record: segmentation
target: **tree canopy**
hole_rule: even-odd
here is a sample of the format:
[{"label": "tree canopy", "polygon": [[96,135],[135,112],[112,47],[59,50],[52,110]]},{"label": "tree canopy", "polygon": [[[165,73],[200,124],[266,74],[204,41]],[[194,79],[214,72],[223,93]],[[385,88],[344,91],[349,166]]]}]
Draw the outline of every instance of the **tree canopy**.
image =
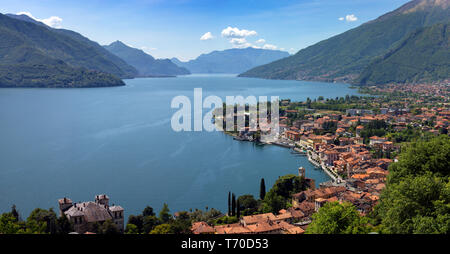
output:
[{"label": "tree canopy", "polygon": [[428,141],[424,141],[411,144],[404,153],[401,154],[398,162],[393,164],[389,168],[390,174],[387,180],[386,187],[381,196],[380,203],[375,210],[377,218],[381,223],[381,231],[384,233],[399,233],[403,234],[420,233],[450,233],[450,190],[449,175],[450,167],[449,163],[450,159],[450,139],[446,136],[441,136]]}]

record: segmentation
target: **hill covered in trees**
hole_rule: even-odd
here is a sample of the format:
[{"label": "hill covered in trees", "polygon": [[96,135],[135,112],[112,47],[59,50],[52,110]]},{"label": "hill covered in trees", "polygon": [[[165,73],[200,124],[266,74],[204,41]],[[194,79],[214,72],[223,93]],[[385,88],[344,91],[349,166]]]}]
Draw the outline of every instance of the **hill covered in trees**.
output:
[{"label": "hill covered in trees", "polygon": [[410,144],[400,156],[399,161],[390,166],[386,187],[381,194],[380,201],[372,213],[366,216],[360,216],[354,207],[349,203],[343,203],[333,202],[325,204],[317,213],[313,215],[313,220],[307,229],[305,233],[320,234],[357,234],[375,232],[386,234],[448,234],[450,230],[450,184],[449,180],[450,174],[450,138],[444,134],[431,140]]},{"label": "hill covered in trees", "polygon": [[414,83],[449,79],[450,69],[450,37],[449,39],[450,27],[448,23],[446,24],[438,24],[417,30],[410,35],[395,48],[391,51],[383,56],[375,60],[362,72],[361,76],[357,79],[357,83],[371,85],[391,83]]},{"label": "hill covered in trees", "polygon": [[[440,23],[448,23],[450,19],[449,1],[433,0],[414,0],[397,9],[363,25],[299,51],[295,55],[250,70],[240,75],[242,77],[254,77],[272,79],[286,79],[327,81],[354,82],[365,69],[378,57],[386,54],[408,37],[417,33],[418,29]],[[429,52],[425,52],[419,58],[430,57]],[[402,66],[397,72],[405,71]],[[425,72],[426,68],[422,68],[421,72]]]},{"label": "hill covered in trees", "polygon": [[74,67],[82,67],[91,70],[109,73],[121,78],[132,78],[136,76],[137,70],[118,57],[108,51],[97,43],[92,41],[78,33],[70,30],[62,29],[55,29],[48,27],[42,23],[34,21],[28,17],[23,18],[24,15],[13,15],[9,14],[9,16],[3,15],[0,19],[1,25],[7,29],[11,30],[24,41],[29,45],[41,51],[50,57],[61,60]]},{"label": "hill covered in trees", "polygon": [[125,84],[116,76],[128,76],[127,72],[122,70],[116,62],[110,61],[97,52],[93,47],[71,38],[45,26],[13,18],[0,14],[0,87],[83,87],[116,86]]}]

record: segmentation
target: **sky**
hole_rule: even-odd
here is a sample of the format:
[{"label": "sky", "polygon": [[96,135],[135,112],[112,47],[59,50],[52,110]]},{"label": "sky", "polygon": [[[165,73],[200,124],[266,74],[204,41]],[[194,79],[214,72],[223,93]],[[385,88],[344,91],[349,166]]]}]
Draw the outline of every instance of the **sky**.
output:
[{"label": "sky", "polygon": [[376,18],[405,4],[409,0],[255,0],[87,0],[19,0],[0,0],[0,12],[4,14],[9,13],[24,13],[53,27],[73,30],[103,45],[119,40],[133,47],[141,49],[157,58],[169,58],[176,57],[184,61],[196,58],[201,54],[223,49],[250,47],[283,50],[293,54],[304,48],[335,35],[339,34]]}]

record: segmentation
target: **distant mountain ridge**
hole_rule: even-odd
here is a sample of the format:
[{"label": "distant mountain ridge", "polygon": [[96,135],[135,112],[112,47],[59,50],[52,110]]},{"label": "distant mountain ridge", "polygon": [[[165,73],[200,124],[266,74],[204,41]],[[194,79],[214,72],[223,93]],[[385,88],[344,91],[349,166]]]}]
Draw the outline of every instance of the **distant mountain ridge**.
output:
[{"label": "distant mountain ridge", "polygon": [[137,70],[118,57],[106,50],[96,42],[92,41],[78,33],[70,30],[62,29],[54,29],[25,15],[21,15],[7,14],[8,17],[37,25],[37,27],[33,27],[27,30],[26,26],[21,26],[23,35],[28,37],[35,46],[50,56],[62,60],[69,65],[107,73],[115,75],[121,78],[132,78],[137,75]]},{"label": "distant mountain ridge", "polygon": [[256,67],[240,75],[242,77],[254,77],[272,79],[310,80],[332,82],[344,82],[353,83],[357,82],[359,76],[376,58],[388,53],[412,33],[421,28],[441,23],[446,23],[450,22],[449,0],[415,0],[408,3],[399,8],[365,24],[301,50],[293,56],[268,64]]},{"label": "distant mountain ridge", "polygon": [[[107,57],[100,55],[96,49],[79,41],[73,39],[45,26],[31,22],[13,18],[0,14],[0,87],[84,87],[113,86],[124,85],[123,81],[112,74],[119,74],[126,75],[125,71],[117,65],[122,63],[124,67],[133,69],[120,59],[113,57],[117,62],[110,61]],[[95,66],[95,68],[88,68],[84,66]]]},{"label": "distant mountain ridge", "polygon": [[175,64],[168,59],[155,59],[150,55],[139,49],[136,49],[126,45],[120,41],[116,41],[107,46],[103,46],[106,50],[119,57],[133,67],[138,70],[138,76],[144,77],[155,76],[166,76],[185,75],[190,73],[186,68],[180,67]]},{"label": "distant mountain ridge", "polygon": [[221,51],[214,51],[210,53],[201,55],[195,59],[184,63],[176,58],[171,59],[175,64],[186,68],[193,73],[228,73],[239,74],[256,66],[269,63],[289,56],[288,52],[276,50],[260,49],[249,47],[248,48],[240,49],[235,48]]}]

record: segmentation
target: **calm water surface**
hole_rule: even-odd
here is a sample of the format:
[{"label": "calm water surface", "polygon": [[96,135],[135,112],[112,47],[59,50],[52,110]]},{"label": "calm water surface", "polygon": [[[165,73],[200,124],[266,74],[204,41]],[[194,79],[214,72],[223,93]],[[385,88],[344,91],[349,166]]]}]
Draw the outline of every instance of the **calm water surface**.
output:
[{"label": "calm water surface", "polygon": [[193,98],[193,88],[203,87],[203,95],[232,96],[264,95],[299,100],[321,96],[333,98],[337,96],[357,94],[356,90],[348,89],[349,85],[292,81],[281,81],[239,78],[232,75],[193,75],[185,77],[125,80],[128,86],[109,88],[71,89],[0,89],[0,212],[9,211],[12,204],[16,204],[23,217],[27,217],[30,211],[36,207],[57,209],[57,199],[66,196],[75,201],[93,200],[95,194],[106,193],[111,197],[111,202],[123,206],[127,215],[140,213],[147,204],[159,210],[166,201],[172,212],[192,208],[203,209],[207,206],[226,211],[228,190],[240,195],[249,193],[258,196],[260,179],[265,177],[267,189],[273,184],[277,177],[291,173],[296,174],[299,166],[307,167],[306,174],[318,183],[329,180],[325,173],[312,167],[305,158],[293,155],[287,149],[274,146],[257,146],[252,143],[238,142],[220,132],[173,132],[170,126],[171,115],[177,110],[169,108],[172,98],[180,94]]}]

